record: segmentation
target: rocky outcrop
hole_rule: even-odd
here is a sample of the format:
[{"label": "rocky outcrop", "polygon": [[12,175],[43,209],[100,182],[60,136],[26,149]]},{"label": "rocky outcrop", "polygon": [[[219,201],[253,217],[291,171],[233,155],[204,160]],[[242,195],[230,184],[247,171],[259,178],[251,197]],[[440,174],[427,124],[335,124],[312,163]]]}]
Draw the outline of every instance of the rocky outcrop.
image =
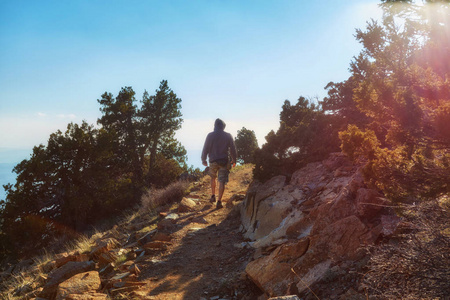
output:
[{"label": "rocky outcrop", "polygon": [[255,181],[250,186],[241,208],[242,229],[245,236],[251,240],[251,245],[258,249],[257,253],[270,253],[267,255],[258,257],[247,265],[246,272],[249,278],[269,296],[280,296],[288,294],[300,293],[322,278],[332,266],[342,261],[360,259],[363,255],[361,248],[374,242],[382,235],[388,235],[394,232],[399,219],[386,213],[386,201],[377,191],[369,189],[365,186],[360,167],[351,163],[343,154],[334,153],[325,161],[310,164],[294,173],[288,183],[285,176],[276,176],[264,184]]}]

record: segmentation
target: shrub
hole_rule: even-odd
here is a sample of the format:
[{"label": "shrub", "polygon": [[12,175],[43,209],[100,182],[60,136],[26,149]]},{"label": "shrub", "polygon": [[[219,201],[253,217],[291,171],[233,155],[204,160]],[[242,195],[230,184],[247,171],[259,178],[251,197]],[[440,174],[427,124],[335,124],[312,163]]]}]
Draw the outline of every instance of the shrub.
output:
[{"label": "shrub", "polygon": [[143,196],[141,200],[143,210],[150,210],[160,206],[176,202],[181,200],[184,195],[185,197],[189,184],[187,181],[178,181],[168,185],[167,187],[160,189],[153,188],[148,191]]}]

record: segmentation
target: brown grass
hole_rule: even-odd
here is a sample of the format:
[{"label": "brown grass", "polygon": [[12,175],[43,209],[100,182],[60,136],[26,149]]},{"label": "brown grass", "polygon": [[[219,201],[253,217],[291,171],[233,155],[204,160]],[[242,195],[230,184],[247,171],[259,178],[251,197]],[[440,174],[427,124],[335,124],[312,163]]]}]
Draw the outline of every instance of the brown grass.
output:
[{"label": "brown grass", "polygon": [[157,207],[176,202],[181,200],[183,196],[187,195],[187,190],[190,184],[186,181],[178,181],[169,185],[165,188],[161,189],[152,189],[147,192],[141,199],[142,210],[153,210]]},{"label": "brown grass", "polygon": [[382,245],[373,249],[373,254],[369,263],[369,271],[366,275],[363,282],[369,294],[384,299],[447,299],[450,288],[450,236],[449,231],[450,215],[448,210],[439,206],[437,202],[428,202],[410,208],[406,215],[407,221],[413,225],[409,231],[399,235],[397,240],[393,240],[388,244]]}]

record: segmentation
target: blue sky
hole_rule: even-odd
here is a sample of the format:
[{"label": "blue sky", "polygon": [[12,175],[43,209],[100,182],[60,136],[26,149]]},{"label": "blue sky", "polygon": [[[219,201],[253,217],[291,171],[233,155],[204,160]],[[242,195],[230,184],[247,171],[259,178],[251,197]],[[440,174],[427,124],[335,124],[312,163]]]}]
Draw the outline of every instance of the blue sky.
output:
[{"label": "blue sky", "polygon": [[294,103],[300,96],[321,98],[327,94],[323,87],[330,81],[338,82],[347,79],[349,63],[361,48],[354,38],[355,28],[363,28],[370,18],[378,18],[381,13],[377,6],[380,1],[362,0],[335,1],[265,0],[241,1],[224,0],[134,1],[93,0],[85,1],[11,1],[0,0],[0,163],[14,163],[28,157],[33,145],[46,144],[49,135],[59,129],[64,130],[69,122],[80,123],[83,119],[94,125],[100,115],[97,100],[105,90],[116,95],[122,86],[132,86],[140,100],[145,89],[153,94],[162,79],[168,80],[169,85],[182,100],[183,127],[176,135],[188,151],[189,163],[200,167],[200,151],[207,133],[212,130],[214,118],[221,117],[227,124],[227,129],[235,138],[237,130],[245,127],[255,131],[260,145],[265,142],[264,137],[272,129],[277,130],[282,103],[287,99]]}]

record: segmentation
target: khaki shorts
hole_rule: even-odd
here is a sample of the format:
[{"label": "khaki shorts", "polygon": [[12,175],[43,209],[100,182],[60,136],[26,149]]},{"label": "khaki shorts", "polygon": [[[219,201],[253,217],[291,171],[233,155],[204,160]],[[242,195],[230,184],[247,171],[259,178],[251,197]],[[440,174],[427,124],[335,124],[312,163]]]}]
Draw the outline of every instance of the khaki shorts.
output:
[{"label": "khaki shorts", "polygon": [[224,166],[222,166],[215,162],[214,162],[210,164],[209,169],[209,176],[210,174],[211,178],[215,178],[218,177],[218,181],[226,184],[229,180],[228,174],[229,176],[229,171],[226,165]]}]

